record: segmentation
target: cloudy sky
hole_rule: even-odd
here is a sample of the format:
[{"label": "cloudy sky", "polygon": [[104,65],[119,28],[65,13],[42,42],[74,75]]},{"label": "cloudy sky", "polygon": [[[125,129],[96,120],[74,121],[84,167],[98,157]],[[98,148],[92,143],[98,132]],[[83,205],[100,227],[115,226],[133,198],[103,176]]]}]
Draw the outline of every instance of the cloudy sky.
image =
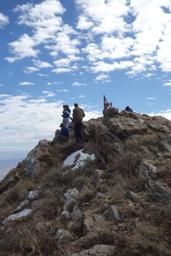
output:
[{"label": "cloudy sky", "polygon": [[41,0],[0,0],[0,31],[1,35],[0,46],[0,153],[0,159],[11,158],[29,150],[42,138],[52,138],[55,130],[58,126],[61,119],[62,104],[67,103],[72,106],[73,102],[77,102],[85,109],[87,118],[99,116],[102,110],[102,99],[103,93],[118,109],[122,109],[129,104],[135,111],[143,113],[159,113],[169,118],[171,117],[171,13],[171,0]]}]

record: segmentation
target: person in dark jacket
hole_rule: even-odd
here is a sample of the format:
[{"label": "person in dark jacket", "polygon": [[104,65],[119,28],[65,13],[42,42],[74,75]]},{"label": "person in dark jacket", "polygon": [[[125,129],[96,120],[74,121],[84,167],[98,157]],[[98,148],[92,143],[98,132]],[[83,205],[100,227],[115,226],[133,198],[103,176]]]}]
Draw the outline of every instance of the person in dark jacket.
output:
[{"label": "person in dark jacket", "polygon": [[62,123],[60,125],[61,129],[59,133],[61,135],[67,138],[69,137],[69,132],[67,127]]},{"label": "person in dark jacket", "polygon": [[126,106],[125,111],[129,112],[133,112],[133,111],[130,106]]},{"label": "person in dark jacket", "polygon": [[79,107],[77,103],[75,103],[74,106],[73,112],[73,116],[72,121],[74,125],[74,132],[77,143],[78,142],[82,141],[82,122],[85,115],[85,114],[82,108]]},{"label": "person in dark jacket", "polygon": [[60,129],[57,129],[55,133],[55,136],[52,142],[51,141],[51,145],[54,145],[56,143],[63,143],[67,141],[69,137],[69,132],[68,127],[67,129],[63,123],[60,124]]},{"label": "person in dark jacket", "polygon": [[62,111],[63,123],[66,128],[70,127],[69,126],[69,122],[71,111],[68,105],[63,105],[63,113]]}]

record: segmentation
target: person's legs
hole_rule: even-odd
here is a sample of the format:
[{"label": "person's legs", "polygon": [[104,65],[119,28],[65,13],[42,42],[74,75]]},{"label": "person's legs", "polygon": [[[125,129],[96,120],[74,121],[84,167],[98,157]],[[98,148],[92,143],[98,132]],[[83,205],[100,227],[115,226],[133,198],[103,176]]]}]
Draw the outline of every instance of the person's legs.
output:
[{"label": "person's legs", "polygon": [[82,124],[80,123],[75,123],[74,126],[74,130],[76,141],[78,142],[82,139],[81,132],[81,128]]}]

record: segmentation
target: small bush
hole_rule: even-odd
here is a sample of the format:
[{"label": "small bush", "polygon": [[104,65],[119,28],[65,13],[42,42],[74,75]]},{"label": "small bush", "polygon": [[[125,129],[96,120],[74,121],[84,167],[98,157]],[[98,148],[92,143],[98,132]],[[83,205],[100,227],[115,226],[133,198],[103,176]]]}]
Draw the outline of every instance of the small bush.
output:
[{"label": "small bush", "polygon": [[24,256],[28,251],[29,250],[32,254],[30,255],[44,256],[44,255],[48,256],[57,255],[54,253],[57,249],[59,253],[58,256],[62,255],[60,252],[59,248],[58,248],[54,237],[52,237],[47,231],[43,230],[39,231],[32,225],[26,225],[20,230],[21,238],[22,236],[21,245],[21,250]]},{"label": "small bush", "polygon": [[43,217],[47,219],[47,220],[51,220],[55,218],[58,214],[59,209],[61,204],[61,201],[59,196],[57,197],[53,196],[55,197],[51,197],[44,200],[44,204],[42,205],[42,209],[41,209]]},{"label": "small bush", "polygon": [[126,153],[121,156],[119,156],[115,159],[113,159],[113,160],[110,165],[111,165],[111,170],[115,171],[119,173],[123,176],[134,175],[136,176],[136,170],[138,166],[139,166],[142,160],[141,156],[139,154],[130,152],[131,153]]},{"label": "small bush", "polygon": [[90,181],[90,179],[88,177],[84,176],[79,176],[81,177],[76,177],[73,183],[74,187],[75,187],[79,190],[81,190],[81,189],[84,185],[88,185]]},{"label": "small bush", "polygon": [[14,203],[20,200],[20,192],[18,188],[13,188],[13,189],[9,191],[6,197],[6,201],[10,204]]}]

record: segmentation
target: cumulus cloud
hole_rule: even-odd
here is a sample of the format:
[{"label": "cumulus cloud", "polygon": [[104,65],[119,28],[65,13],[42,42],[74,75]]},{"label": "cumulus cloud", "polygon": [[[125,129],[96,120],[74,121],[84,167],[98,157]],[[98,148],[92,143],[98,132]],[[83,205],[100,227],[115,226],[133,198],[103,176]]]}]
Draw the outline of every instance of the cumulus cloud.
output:
[{"label": "cumulus cloud", "polygon": [[39,68],[32,66],[28,66],[30,67],[25,67],[24,69],[24,73],[29,74],[29,73],[33,73],[39,71]]},{"label": "cumulus cloud", "polygon": [[[18,19],[18,24],[21,26],[25,26],[30,28],[29,33],[21,35],[16,41],[9,43],[9,49],[12,56],[7,57],[6,60],[11,63],[17,60],[22,59],[27,57],[33,59],[33,68],[31,67],[25,68],[25,73],[35,72],[42,68],[52,68],[53,64],[55,67],[51,70],[56,73],[69,72],[75,70],[76,65],[73,69],[72,64],[80,59],[76,56],[80,53],[79,46],[80,42],[77,36],[77,32],[70,26],[62,21],[62,16],[65,10],[59,0],[45,0],[38,4],[34,4],[28,3],[22,5],[18,5],[15,9],[15,13],[19,14]],[[48,57],[54,58],[50,63],[46,61],[42,61],[38,59],[38,55],[45,51],[50,56]],[[64,56],[62,60],[60,54]],[[68,72],[67,69],[68,65],[69,67]],[[40,46],[44,46],[40,49]]]},{"label": "cumulus cloud", "polygon": [[[35,72],[42,68],[48,68],[55,73],[68,73],[86,67],[86,71],[97,73],[108,73],[117,70],[122,70],[129,76],[135,76],[141,74],[147,75],[154,73],[158,68],[163,72],[171,72],[171,46],[170,42],[171,34],[171,4],[170,0],[150,0],[152,1],[137,0],[111,0],[107,1],[103,0],[75,0],[74,3],[79,12],[75,19],[76,23],[75,27],[65,23],[63,17],[65,10],[60,0],[45,0],[40,3],[35,4],[29,3],[19,5],[15,8],[15,12],[18,16],[18,25],[27,27],[29,32],[22,35],[15,41],[8,44],[11,56],[5,58],[11,63],[27,57],[34,59],[33,66]],[[49,62],[37,60],[44,51],[48,56],[50,60]],[[25,70],[26,73],[32,72],[30,68]]]},{"label": "cumulus cloud", "polygon": [[1,28],[8,24],[9,22],[9,18],[7,16],[0,12],[0,28]]},{"label": "cumulus cloud", "polygon": [[146,100],[153,101],[157,99],[154,97],[146,97]]},{"label": "cumulus cloud", "polygon": [[87,84],[79,82],[75,81],[77,82],[73,82],[72,85],[74,87],[86,87],[87,85]]},{"label": "cumulus cloud", "polygon": [[46,96],[44,97],[48,97],[47,98],[56,96],[57,95],[53,92],[49,91],[44,90],[46,91],[42,91],[42,93]]},{"label": "cumulus cloud", "polygon": [[153,113],[155,112],[151,113],[150,114],[150,115],[155,116],[162,116],[168,119],[169,120],[171,120],[171,109],[167,109],[163,110],[159,112],[155,113],[157,112]]},{"label": "cumulus cloud", "polygon": [[168,81],[163,84],[163,86],[171,87],[171,80]]},{"label": "cumulus cloud", "polygon": [[11,43],[9,43],[10,50],[13,55],[13,57],[7,57],[8,62],[12,63],[18,60],[28,57],[37,57],[39,51],[35,49],[34,50],[35,44],[35,43],[33,39],[29,35],[25,34],[23,34],[18,40]]},{"label": "cumulus cloud", "polygon": [[78,29],[82,30],[86,30],[90,29],[93,25],[93,21],[92,23],[90,20],[89,21],[87,17],[82,15],[83,16],[79,16],[77,26]]},{"label": "cumulus cloud", "polygon": [[[138,1],[134,0],[130,1],[122,0],[112,0],[108,1],[102,0],[75,0],[77,6],[81,12],[78,20],[77,27],[83,30],[88,29],[88,35],[87,44],[83,51],[88,60],[92,64],[90,69],[94,72],[111,72],[118,69],[125,70],[126,74],[130,76],[134,76],[146,72],[150,73],[156,70],[158,66],[163,72],[171,72],[171,49],[170,41],[171,35],[170,31],[171,25],[171,4],[169,0],[162,1],[158,0],[146,1],[142,0]],[[98,36],[98,43],[94,38]],[[118,60],[120,64],[116,63]]]},{"label": "cumulus cloud", "polygon": [[22,82],[20,82],[19,85],[22,86],[26,86],[35,85],[35,83],[26,81]]}]

